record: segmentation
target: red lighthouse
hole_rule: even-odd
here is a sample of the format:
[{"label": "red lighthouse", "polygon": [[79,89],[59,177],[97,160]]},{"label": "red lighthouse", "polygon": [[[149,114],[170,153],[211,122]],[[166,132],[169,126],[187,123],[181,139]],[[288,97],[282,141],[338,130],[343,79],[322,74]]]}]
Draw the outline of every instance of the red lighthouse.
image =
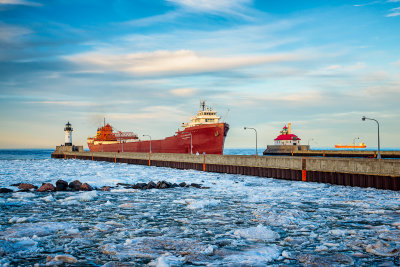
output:
[{"label": "red lighthouse", "polygon": [[280,131],[281,134],[276,138],[274,139],[275,143],[275,145],[300,145],[300,143],[301,139],[296,135],[291,133],[291,123],[288,124],[289,128],[285,126],[284,126],[282,131]]}]

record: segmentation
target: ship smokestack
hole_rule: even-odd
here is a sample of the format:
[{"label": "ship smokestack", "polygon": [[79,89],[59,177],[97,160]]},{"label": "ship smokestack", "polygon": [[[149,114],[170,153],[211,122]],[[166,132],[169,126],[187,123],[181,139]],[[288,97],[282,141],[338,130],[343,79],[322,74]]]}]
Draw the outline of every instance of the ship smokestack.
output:
[{"label": "ship smokestack", "polygon": [[291,123],[288,123],[288,134],[291,134]]}]

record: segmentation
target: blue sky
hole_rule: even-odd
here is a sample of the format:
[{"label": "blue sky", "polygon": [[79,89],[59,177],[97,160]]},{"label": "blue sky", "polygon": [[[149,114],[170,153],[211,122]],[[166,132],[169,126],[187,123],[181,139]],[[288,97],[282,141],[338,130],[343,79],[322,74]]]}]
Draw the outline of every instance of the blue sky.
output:
[{"label": "blue sky", "polygon": [[231,126],[225,147],[253,147],[254,133],[243,130],[243,126],[255,127],[258,131],[260,147],[271,144],[285,123],[292,122],[293,130],[306,144],[312,138],[311,145],[315,147],[333,147],[336,143],[350,144],[356,136],[370,147],[376,147],[376,125],[372,122],[361,122],[362,115],[378,119],[381,124],[381,147],[400,147],[399,133],[400,129],[400,0],[370,1],[300,1],[200,0],[87,1],[61,0],[48,1],[0,0],[0,137],[0,148],[32,148],[53,147],[63,142],[63,126],[69,120],[74,128],[73,139],[75,144],[85,144],[87,136],[94,135],[104,116],[116,129],[151,135],[154,140],[172,135],[180,125],[196,113],[201,99],[206,99]]}]

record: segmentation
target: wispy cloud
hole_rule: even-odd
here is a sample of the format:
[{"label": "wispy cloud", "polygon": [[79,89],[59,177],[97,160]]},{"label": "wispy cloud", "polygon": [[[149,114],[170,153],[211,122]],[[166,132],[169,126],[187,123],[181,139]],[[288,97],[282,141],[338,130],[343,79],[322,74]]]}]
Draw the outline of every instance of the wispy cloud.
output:
[{"label": "wispy cloud", "polygon": [[28,104],[49,105],[64,106],[79,107],[81,107],[98,106],[102,104],[91,102],[72,101],[30,101],[28,102],[24,102]]},{"label": "wispy cloud", "polygon": [[237,16],[247,16],[243,15],[251,10],[247,7],[251,2],[252,4],[252,0],[217,0],[219,1],[211,0],[166,0],[169,2],[181,7],[186,10],[197,12],[211,13],[216,14],[227,14]]},{"label": "wispy cloud", "polygon": [[400,14],[400,7],[396,7],[398,8],[394,8],[389,11],[392,12],[387,15],[386,16],[386,17],[390,17],[399,16]]},{"label": "wispy cloud", "polygon": [[381,1],[373,1],[371,2],[370,2],[362,4],[358,4],[352,5],[356,7],[361,7],[371,5],[373,5],[378,4],[383,2]]},{"label": "wispy cloud", "polygon": [[243,7],[243,6],[252,2],[251,0],[217,0],[219,1],[211,0],[166,0],[169,2],[191,9],[203,11],[219,11],[224,12],[224,10],[231,10]]},{"label": "wispy cloud", "polygon": [[30,29],[22,27],[12,25],[4,24],[0,22],[0,42],[8,43],[12,43],[16,41],[21,37],[28,34],[31,34],[32,32]]},{"label": "wispy cloud", "polygon": [[40,3],[28,1],[20,0],[0,0],[0,5],[18,5],[35,6],[42,6],[42,4]]},{"label": "wispy cloud", "polygon": [[221,71],[230,70],[238,68],[276,62],[298,61],[302,56],[294,53],[289,54],[254,55],[217,57],[202,55],[190,50],[179,50],[177,51],[157,51],[148,53],[114,54],[107,54],[99,52],[92,52],[67,56],[66,59],[70,61],[81,65],[85,68],[90,68],[96,71],[100,69],[106,71],[118,71],[131,73],[137,75],[165,75],[188,74]]}]

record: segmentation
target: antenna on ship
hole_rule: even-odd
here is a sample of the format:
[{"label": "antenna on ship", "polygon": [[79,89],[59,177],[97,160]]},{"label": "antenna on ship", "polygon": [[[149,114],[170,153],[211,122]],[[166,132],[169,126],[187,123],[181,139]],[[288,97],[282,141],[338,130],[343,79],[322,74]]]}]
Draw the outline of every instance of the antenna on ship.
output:
[{"label": "antenna on ship", "polygon": [[104,125],[102,126],[105,126],[105,116],[104,119]]},{"label": "antenna on ship", "polygon": [[200,106],[202,109],[203,112],[205,109],[206,104],[204,103],[206,103],[205,100],[201,100],[200,102]]},{"label": "antenna on ship", "polygon": [[225,122],[226,119],[230,111],[229,107],[222,121]]}]

